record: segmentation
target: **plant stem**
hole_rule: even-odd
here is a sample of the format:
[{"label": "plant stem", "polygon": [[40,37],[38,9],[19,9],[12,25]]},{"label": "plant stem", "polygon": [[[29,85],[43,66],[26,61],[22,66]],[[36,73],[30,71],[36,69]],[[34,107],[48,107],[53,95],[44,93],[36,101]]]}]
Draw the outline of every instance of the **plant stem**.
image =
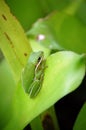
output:
[{"label": "plant stem", "polygon": [[37,130],[35,129],[42,130],[59,130],[59,127],[56,115],[54,106],[51,107],[47,110],[37,117],[30,123],[32,130]]}]

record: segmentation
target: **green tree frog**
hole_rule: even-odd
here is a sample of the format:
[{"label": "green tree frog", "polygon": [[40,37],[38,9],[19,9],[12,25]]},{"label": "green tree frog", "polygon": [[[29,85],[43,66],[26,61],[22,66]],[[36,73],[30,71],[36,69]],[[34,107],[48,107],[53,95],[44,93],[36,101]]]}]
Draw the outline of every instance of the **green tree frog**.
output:
[{"label": "green tree frog", "polygon": [[36,97],[39,92],[41,88],[44,76],[45,62],[44,57],[44,53],[41,51],[37,51],[39,52],[32,52],[28,61],[28,62],[22,72],[22,78],[21,76],[22,81],[22,85],[26,93],[28,93],[31,98]]}]

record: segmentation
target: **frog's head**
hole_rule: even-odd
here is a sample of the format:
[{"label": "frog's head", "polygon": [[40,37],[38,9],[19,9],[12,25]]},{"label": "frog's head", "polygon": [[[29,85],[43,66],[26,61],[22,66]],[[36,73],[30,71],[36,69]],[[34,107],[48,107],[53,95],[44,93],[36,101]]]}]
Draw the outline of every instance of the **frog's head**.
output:
[{"label": "frog's head", "polygon": [[34,64],[38,63],[39,62],[44,58],[44,54],[43,51],[39,51],[37,52],[32,52],[30,56],[29,61],[30,62]]}]

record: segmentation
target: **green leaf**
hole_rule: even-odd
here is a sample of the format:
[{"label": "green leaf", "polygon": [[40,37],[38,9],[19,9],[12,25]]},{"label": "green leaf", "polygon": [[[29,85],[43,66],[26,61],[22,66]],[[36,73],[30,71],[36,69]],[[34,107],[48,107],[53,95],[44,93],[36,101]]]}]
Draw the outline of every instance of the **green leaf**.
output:
[{"label": "green leaf", "polygon": [[43,17],[50,13],[50,12],[54,10],[59,10],[57,9],[61,10],[71,2],[70,0],[61,1],[59,0],[53,0],[55,1],[49,0],[35,0],[37,1],[33,0],[32,1],[28,0],[21,0],[23,1],[19,0],[14,0],[16,1],[12,0],[13,1],[9,0],[6,0],[7,3],[11,9],[12,12],[17,18],[21,23],[25,30],[29,30],[27,29],[30,28],[34,21],[35,22],[38,18]]},{"label": "green leaf", "polygon": [[[54,12],[50,15],[44,19],[42,19],[36,22],[31,29],[27,32],[28,36],[29,37],[34,39],[37,43],[49,48],[49,49],[53,50],[70,50],[79,53],[85,53],[86,51],[86,40],[85,36],[86,32],[86,25],[78,16],[78,12],[77,14],[79,7],[80,9],[80,4],[82,5],[83,2],[81,1],[79,2],[74,2],[68,6],[68,7],[61,11],[56,11]],[[40,38],[41,34],[44,38],[40,40]]]},{"label": "green leaf", "polygon": [[[7,125],[4,130],[12,129],[12,130],[16,129],[15,130],[23,129],[24,128],[26,124],[30,123],[33,119],[45,110],[51,106],[61,98],[67,94],[73,91],[79,86],[82,81],[85,74],[85,55],[79,55],[73,52],[69,51],[63,51],[51,55],[47,58],[46,63],[46,67],[45,72],[44,79],[40,93],[38,94],[36,98],[32,99],[30,98],[28,94],[25,93],[20,81],[16,89],[13,104],[13,111],[12,116],[10,121]],[[15,126],[16,124],[16,128]]]},{"label": "green leaf", "polygon": [[53,33],[53,34],[57,40],[60,45],[61,46],[65,49],[67,50],[71,50],[79,53],[83,53],[86,52],[86,48],[85,44],[86,42],[85,35],[86,31],[86,27],[78,18],[71,15],[67,14],[63,12],[61,12],[54,14],[47,22],[47,23],[51,29]]},{"label": "green leaf", "polygon": [[15,90],[16,86],[15,88],[15,83],[13,79],[12,74],[8,65],[6,61],[7,60],[2,60],[0,63],[0,129],[2,130],[7,124],[7,123],[11,120],[13,111],[13,97]]},{"label": "green leaf", "polygon": [[[48,25],[47,23],[46,25],[46,19],[39,19],[28,32],[27,30],[27,33],[26,33],[29,39],[30,39],[37,43],[37,44],[42,46],[46,48],[46,49],[53,50],[62,50],[63,49],[58,43],[55,38],[55,36],[54,36],[52,31]],[[31,46],[33,44],[31,41]]]},{"label": "green leaf", "polygon": [[11,13],[9,8],[5,3],[3,0],[0,0],[0,47],[3,53],[11,68],[15,79],[17,82],[20,78],[21,70],[24,66],[25,65],[29,55],[31,52],[31,48],[29,43],[24,32],[24,31],[21,26],[17,20]]},{"label": "green leaf", "polygon": [[80,5],[80,6],[76,12],[76,18],[77,16],[79,20],[84,24],[85,24],[86,27],[86,1],[83,1]]},{"label": "green leaf", "polygon": [[34,1],[36,0],[29,1],[31,0],[21,0],[23,1],[19,0],[11,1],[10,0],[6,0],[7,3],[11,9],[13,14],[16,16],[21,23],[25,30],[27,30],[31,26],[34,21],[35,23],[35,19],[36,20],[40,17],[44,16],[44,12],[43,14],[41,3],[40,4],[39,0]]},{"label": "green leaf", "polygon": [[86,102],[81,109],[76,120],[73,130],[86,130]]},{"label": "green leaf", "polygon": [[86,41],[85,35],[86,31],[86,24],[79,19],[79,17],[77,17],[77,13],[79,8],[80,8],[80,4],[81,6],[83,2],[82,0],[81,1],[75,2],[74,1],[71,5],[60,12],[52,13],[54,14],[50,16],[46,21],[46,22],[48,26],[51,30],[59,45],[63,47],[63,48],[67,50],[71,50],[76,52],[78,53],[82,53],[86,52],[86,45],[85,47]]}]

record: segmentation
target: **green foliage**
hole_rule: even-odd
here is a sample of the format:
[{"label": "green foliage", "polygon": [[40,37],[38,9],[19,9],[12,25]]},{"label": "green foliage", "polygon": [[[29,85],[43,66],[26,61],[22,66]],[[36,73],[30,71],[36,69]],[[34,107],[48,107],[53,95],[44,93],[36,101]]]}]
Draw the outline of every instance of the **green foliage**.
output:
[{"label": "green foliage", "polygon": [[6,61],[7,60],[3,60],[0,64],[0,128],[1,130],[6,126],[8,122],[10,122],[13,111],[13,98],[15,90],[16,86],[15,88],[15,83],[13,78],[12,76],[12,72],[11,74],[10,69]]},{"label": "green foliage", "polygon": [[85,103],[82,108],[80,112],[81,113],[79,113],[74,126],[73,130],[82,130],[80,129],[85,130],[86,128],[86,116],[85,118],[86,114],[86,103]]},{"label": "green foliage", "polygon": [[[77,54],[72,52],[62,51],[63,52],[58,52],[48,57],[46,63],[47,69],[46,67],[44,79],[41,91],[35,99],[31,99],[24,91],[21,85],[21,82],[19,81],[18,85],[15,92],[15,97],[13,103],[13,112],[11,118],[11,122],[9,122],[5,129],[13,129],[17,130],[18,128],[21,129],[29,122],[37,116],[42,112],[51,106],[62,97],[72,91],[79,86],[84,76],[85,72],[84,56],[78,55]],[[16,127],[15,129],[15,125],[16,123]],[[35,107],[35,112],[34,110]],[[31,112],[32,110],[32,114]]]},{"label": "green foliage", "polygon": [[[12,11],[20,21],[25,30],[29,29],[25,35],[24,31],[19,23],[11,13],[8,7],[3,0],[0,0],[0,48],[5,56],[6,60],[1,62],[0,67],[0,98],[1,102],[0,111],[0,129],[7,130],[18,130],[22,129],[36,117],[44,111],[56,103],[60,99],[71,92],[75,90],[81,83],[85,75],[86,61],[86,40],[85,36],[86,32],[86,24],[85,13],[86,9],[85,6],[85,2],[81,1],[75,1],[73,2],[69,0],[64,1],[54,0],[56,1],[48,0],[41,1],[39,0],[35,1],[35,0],[30,1],[26,0],[20,1],[15,0],[15,1],[6,0]],[[21,74],[23,67],[25,67],[30,54],[32,50],[35,51],[44,51],[44,56],[46,60],[46,67],[44,71],[44,77],[41,90],[39,94],[33,99],[30,98],[28,94],[24,91],[21,80]],[[77,122],[84,121],[82,118],[83,113],[85,112],[83,107],[83,111],[80,113],[81,115],[77,120],[75,125],[74,130],[79,127],[81,128],[83,123],[79,126]],[[38,18],[48,16],[35,22]],[[51,11],[55,11],[50,15],[49,15]],[[34,22],[36,23],[30,28],[33,23]],[[8,68],[7,61],[9,65]]]}]

